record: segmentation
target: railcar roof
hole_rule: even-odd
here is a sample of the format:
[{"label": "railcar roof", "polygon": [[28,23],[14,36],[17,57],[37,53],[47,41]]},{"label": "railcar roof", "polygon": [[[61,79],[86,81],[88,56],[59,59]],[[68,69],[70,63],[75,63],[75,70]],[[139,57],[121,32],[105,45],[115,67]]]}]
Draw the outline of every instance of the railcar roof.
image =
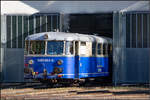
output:
[{"label": "railcar roof", "polygon": [[[102,43],[100,42],[104,43],[106,42],[107,43],[112,43],[112,39],[110,38],[104,37],[102,36],[88,35],[76,33],[72,33],[58,32],[42,32],[44,33],[40,33],[29,35],[30,36],[26,37],[26,40],[62,40],[73,41],[73,40],[78,41],[87,41],[98,42]],[[48,39],[45,39],[45,35],[49,36],[46,38]]]}]

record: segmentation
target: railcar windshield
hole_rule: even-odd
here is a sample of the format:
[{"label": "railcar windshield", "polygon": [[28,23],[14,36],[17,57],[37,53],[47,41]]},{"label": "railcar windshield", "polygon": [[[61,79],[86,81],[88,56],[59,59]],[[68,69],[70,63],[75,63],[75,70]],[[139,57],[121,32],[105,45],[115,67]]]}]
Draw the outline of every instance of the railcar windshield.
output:
[{"label": "railcar windshield", "polygon": [[63,55],[64,45],[64,41],[48,41],[47,44],[47,54],[50,55]]},{"label": "railcar windshield", "polygon": [[43,54],[41,55],[45,54],[45,41],[26,41],[26,44],[25,49],[27,53],[28,51],[28,54],[36,54],[34,55],[38,54],[36,55]]}]

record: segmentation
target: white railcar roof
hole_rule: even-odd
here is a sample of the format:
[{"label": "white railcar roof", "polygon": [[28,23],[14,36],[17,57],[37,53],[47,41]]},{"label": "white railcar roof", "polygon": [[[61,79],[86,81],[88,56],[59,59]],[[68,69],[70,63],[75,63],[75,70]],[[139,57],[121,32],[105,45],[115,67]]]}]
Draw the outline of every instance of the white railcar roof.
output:
[{"label": "white railcar roof", "polygon": [[[60,40],[75,41],[89,41],[103,43],[112,43],[112,39],[110,38],[105,37],[101,36],[89,35],[74,33],[57,32],[42,32],[44,33],[40,33],[29,35],[28,38],[27,36],[25,40],[31,40],[29,41],[33,40],[54,40],[58,41]],[[46,38],[48,39],[45,39],[45,35],[49,36]]]}]

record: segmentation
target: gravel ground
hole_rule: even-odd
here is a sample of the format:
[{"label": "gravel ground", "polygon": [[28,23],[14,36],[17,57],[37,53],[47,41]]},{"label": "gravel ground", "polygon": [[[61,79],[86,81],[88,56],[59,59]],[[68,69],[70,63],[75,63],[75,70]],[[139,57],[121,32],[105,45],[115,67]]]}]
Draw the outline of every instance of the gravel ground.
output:
[{"label": "gravel ground", "polygon": [[150,90],[148,86],[119,86],[115,87],[111,86],[104,86],[106,85],[101,86],[95,85],[91,85],[80,87],[68,87],[58,86],[58,85],[53,87],[41,84],[42,83],[6,83],[4,84],[5,83],[1,84],[1,100],[23,100],[36,100],[38,99],[45,100],[66,99],[64,100],[69,99],[67,100],[74,99],[86,99],[84,100],[91,99],[113,99],[125,99],[146,100],[144,99],[150,100]]}]

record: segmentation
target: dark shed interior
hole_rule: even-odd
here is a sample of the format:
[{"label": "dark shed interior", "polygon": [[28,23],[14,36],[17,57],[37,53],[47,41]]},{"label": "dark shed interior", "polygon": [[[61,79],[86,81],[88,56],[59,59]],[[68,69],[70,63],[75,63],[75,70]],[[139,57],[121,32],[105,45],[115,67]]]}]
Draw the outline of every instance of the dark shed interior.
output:
[{"label": "dark shed interior", "polygon": [[113,33],[113,13],[102,13],[98,14],[70,14],[69,30],[70,32],[74,32],[86,34],[92,34],[94,33],[100,36],[104,36],[111,37],[112,39]]}]

